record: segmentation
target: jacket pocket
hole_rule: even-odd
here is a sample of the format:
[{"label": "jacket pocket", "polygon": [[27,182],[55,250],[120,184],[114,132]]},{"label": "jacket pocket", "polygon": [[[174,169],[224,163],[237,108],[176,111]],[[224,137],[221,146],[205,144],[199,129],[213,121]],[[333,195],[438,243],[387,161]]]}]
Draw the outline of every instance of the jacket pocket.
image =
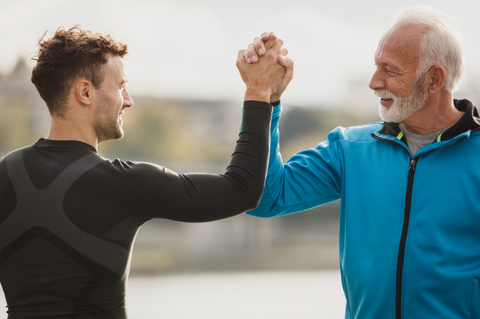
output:
[{"label": "jacket pocket", "polygon": [[480,314],[479,307],[479,279],[474,279],[473,281],[472,294],[471,317],[473,319],[479,319],[479,312]]}]

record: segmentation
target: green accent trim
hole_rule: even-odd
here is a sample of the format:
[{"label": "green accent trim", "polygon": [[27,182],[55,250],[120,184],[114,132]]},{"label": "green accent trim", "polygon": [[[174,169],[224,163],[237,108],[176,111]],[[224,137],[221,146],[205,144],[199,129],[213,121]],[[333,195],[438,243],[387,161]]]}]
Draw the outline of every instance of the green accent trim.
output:
[{"label": "green accent trim", "polygon": [[[441,142],[441,136],[447,131],[442,132],[438,137],[437,136],[436,142]],[[459,111],[463,114],[465,114],[465,112],[463,111]]]},{"label": "green accent trim", "polygon": [[399,140],[401,140],[402,139],[404,135],[403,131],[401,131],[396,138]]},{"label": "green accent trim", "polygon": [[441,136],[442,136],[444,132],[442,133],[438,136],[436,141],[439,142],[441,142]]}]

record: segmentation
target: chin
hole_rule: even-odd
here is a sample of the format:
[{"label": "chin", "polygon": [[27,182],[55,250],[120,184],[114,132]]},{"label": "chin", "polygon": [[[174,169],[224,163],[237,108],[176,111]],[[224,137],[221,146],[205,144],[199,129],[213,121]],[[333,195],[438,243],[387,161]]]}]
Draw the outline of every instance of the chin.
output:
[{"label": "chin", "polygon": [[124,134],[124,132],[122,128],[118,128],[114,134],[113,133],[110,139],[114,140],[118,140],[123,138]]},{"label": "chin", "polygon": [[99,141],[117,140],[122,139],[124,135],[124,132],[122,128],[118,126],[114,128],[112,128],[108,131],[104,131],[100,139],[99,137]]},{"label": "chin", "polygon": [[392,116],[392,106],[388,107],[386,107],[379,103],[379,115],[382,120],[386,122],[398,122],[396,116]]}]

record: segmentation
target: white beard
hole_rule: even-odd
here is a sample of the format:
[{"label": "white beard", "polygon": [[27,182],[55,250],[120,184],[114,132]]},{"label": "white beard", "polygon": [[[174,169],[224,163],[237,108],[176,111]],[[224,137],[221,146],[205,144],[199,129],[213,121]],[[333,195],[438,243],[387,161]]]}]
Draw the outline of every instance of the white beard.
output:
[{"label": "white beard", "polygon": [[387,90],[375,90],[374,93],[379,97],[385,99],[393,99],[393,104],[388,108],[379,103],[379,114],[382,120],[386,122],[392,122],[399,123],[406,119],[420,109],[425,105],[425,101],[428,95],[428,91],[425,89],[424,84],[425,76],[423,76],[416,80],[415,80],[411,87],[410,95],[406,98],[397,98],[394,94]]}]

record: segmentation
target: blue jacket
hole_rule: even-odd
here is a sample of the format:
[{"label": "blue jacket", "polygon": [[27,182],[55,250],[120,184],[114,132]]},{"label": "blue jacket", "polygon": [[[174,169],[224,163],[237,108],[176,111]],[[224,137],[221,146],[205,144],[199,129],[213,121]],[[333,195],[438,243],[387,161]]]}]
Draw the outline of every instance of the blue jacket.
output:
[{"label": "blue jacket", "polygon": [[420,149],[412,159],[398,123],[378,123],[348,128],[337,128],[328,135],[327,141],[318,144],[316,148],[297,153],[284,164],[279,151],[278,123],[281,111],[279,106],[275,107],[271,129],[272,135],[269,166],[265,189],[259,206],[248,214],[261,217],[273,217],[305,210],[341,198],[339,241],[339,256],[342,282],[347,303],[345,318],[406,319],[451,319],[480,318],[480,122],[476,108],[468,100],[455,100],[456,107],[465,113],[459,122],[442,134],[435,142]]}]

